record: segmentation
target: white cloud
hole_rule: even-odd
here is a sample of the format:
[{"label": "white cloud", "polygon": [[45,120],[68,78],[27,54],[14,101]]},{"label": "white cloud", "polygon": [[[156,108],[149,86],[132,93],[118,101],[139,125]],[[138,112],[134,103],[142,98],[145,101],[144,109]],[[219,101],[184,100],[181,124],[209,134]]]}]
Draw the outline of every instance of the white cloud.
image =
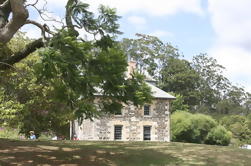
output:
[{"label": "white cloud", "polygon": [[250,48],[251,46],[251,35],[249,35],[249,32],[251,28],[251,18],[250,20],[251,12],[250,8],[251,4],[251,0],[237,0],[239,1],[233,0],[209,0],[209,10],[212,15],[211,20],[212,18],[213,27],[218,37],[219,41],[225,44],[230,44],[239,45],[242,47],[244,46]]},{"label": "white cloud", "polygon": [[[154,1],[148,0],[95,0],[95,1],[91,0],[81,0],[84,2],[90,4],[90,10],[95,11],[101,3],[107,6],[113,7],[117,9],[119,15],[123,15],[135,13],[142,13],[147,14],[153,16],[167,16],[175,14],[179,12],[187,12],[202,15],[203,13],[201,6],[201,0],[156,0]],[[40,0],[38,4],[38,8],[42,8],[47,1],[47,7],[50,12],[56,13],[60,10],[65,10],[65,7],[67,0]],[[147,23],[146,19],[142,17],[136,16],[131,16],[127,18],[128,22],[133,25],[138,29],[142,30],[146,27]],[[158,31],[153,32],[153,35],[160,37],[161,36],[168,36],[172,35],[168,32],[158,30]],[[31,36],[35,36],[37,30],[32,29],[30,34],[35,34]],[[31,3],[34,0],[30,0]],[[39,21],[43,22],[41,19]],[[47,24],[52,24],[47,22]],[[52,14],[55,15],[57,14]]]},{"label": "white cloud", "polygon": [[127,18],[128,22],[135,25],[145,25],[146,23],[146,19],[142,17],[136,16],[131,16]]},{"label": "white cloud", "polygon": [[211,21],[212,25],[217,37],[215,44],[209,53],[211,55],[215,57],[219,62],[221,64],[227,68],[227,74],[229,78],[233,81],[240,83],[245,86],[251,91],[251,64],[250,66],[251,58],[251,37],[250,33],[251,25],[251,9],[250,11],[251,1],[249,0],[212,0],[208,1],[209,6],[209,10],[211,17]]},{"label": "white cloud", "polygon": [[106,5],[117,9],[118,13],[123,15],[124,14],[132,12],[143,12],[148,14],[151,15],[159,16],[170,15],[174,14],[178,12],[188,12],[197,14],[201,15],[203,12],[201,8],[200,0],[153,0],[155,1],[149,0],[94,0],[96,1],[90,0],[81,0],[84,2],[88,3],[92,5],[92,9],[93,7],[97,8],[100,4]]},{"label": "white cloud", "polygon": [[[97,9],[100,4],[101,4],[115,8],[116,8],[120,15],[121,14],[125,14],[131,12],[143,12],[147,13],[151,15],[155,15],[159,16],[166,15],[170,15],[174,14],[178,12],[188,12],[197,14],[201,15],[203,12],[201,8],[200,0],[153,0],[155,1],[149,0],[81,0],[85,3],[89,3],[90,4],[90,8],[93,10]],[[60,8],[64,9],[67,1],[68,0],[39,0],[38,6],[41,8],[45,3],[45,1],[47,1],[47,5],[49,9],[55,8],[59,9]],[[31,2],[36,0],[29,0]]]},{"label": "white cloud", "polygon": [[[145,18],[144,17],[134,16],[129,16],[127,19],[127,25],[125,26],[131,25],[129,26],[133,26],[134,29],[138,31],[142,31],[146,29],[147,27],[147,22]],[[127,28],[126,26],[125,28]]]},{"label": "white cloud", "polygon": [[159,38],[169,37],[173,37],[175,35],[173,33],[166,31],[161,30],[157,30],[149,34],[152,36],[155,36]]},{"label": "white cloud", "polygon": [[245,50],[245,49],[239,47],[219,46],[221,47],[217,47],[213,48],[209,54],[213,55],[213,57],[217,59],[219,64],[223,65],[226,69],[225,75],[233,81],[241,85],[246,87],[247,90],[251,92],[251,66],[250,64],[251,60],[251,56],[250,52]]}]

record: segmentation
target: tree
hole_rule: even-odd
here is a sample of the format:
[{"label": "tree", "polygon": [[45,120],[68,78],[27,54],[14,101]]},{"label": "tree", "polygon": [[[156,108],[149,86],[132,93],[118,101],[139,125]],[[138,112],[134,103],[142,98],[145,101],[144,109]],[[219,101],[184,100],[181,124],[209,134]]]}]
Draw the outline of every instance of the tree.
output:
[{"label": "tree", "polygon": [[143,34],[136,34],[137,39],[130,39],[124,38],[121,42],[121,46],[124,51],[134,60],[135,60],[140,73],[144,73],[146,72],[151,76],[158,80],[160,79],[160,71],[165,63],[166,63],[166,59],[171,56],[174,57],[179,57],[178,49],[172,46],[172,45],[168,43],[164,43],[158,38],[157,37]]},{"label": "tree", "polygon": [[[105,111],[110,112],[116,111],[122,107],[121,102],[126,103],[131,100],[136,106],[141,105],[146,101],[150,102],[151,96],[149,87],[147,87],[143,80],[143,76],[137,73],[133,73],[130,79],[126,78],[125,73],[127,65],[126,57],[122,51],[118,48],[116,43],[107,38],[102,39],[95,44],[95,50],[91,42],[78,42],[76,36],[70,36],[68,31],[62,31],[49,42],[54,46],[46,48],[39,53],[41,57],[41,63],[39,63],[35,66],[39,80],[46,80],[50,86],[54,87],[57,98],[61,101],[68,104],[75,112],[75,114],[82,118],[90,118],[99,112],[97,112],[93,104],[96,97],[95,94],[98,94],[102,96],[100,108]],[[109,43],[107,47],[103,48],[106,45],[101,42]]]},{"label": "tree", "polygon": [[[56,99],[53,87],[48,85],[49,84],[45,81],[36,82],[38,81],[34,66],[36,64],[40,61],[40,58],[36,52],[31,56],[29,56],[14,66],[14,70],[7,71],[4,73],[5,75],[1,81],[0,86],[2,90],[0,96],[1,100],[0,101],[1,108],[0,125],[9,126],[15,128],[19,128],[21,133],[28,135],[29,131],[34,130],[38,134],[44,131],[49,131],[54,132],[59,135],[67,135],[69,130],[67,126],[69,124],[69,120],[73,118],[73,112],[69,109],[65,103],[60,102]],[[24,37],[24,33],[18,33],[8,44],[11,51],[17,51],[23,49],[30,39]]]},{"label": "tree", "polygon": [[136,34],[137,39],[123,39],[121,43],[122,48],[129,54],[132,59],[136,61],[137,65],[141,72],[154,78],[157,82],[158,86],[162,89],[166,91],[171,92],[182,95],[184,99],[185,104],[188,104],[189,106],[193,106],[198,103],[199,94],[197,89],[198,85],[199,76],[196,72],[192,67],[191,63],[185,60],[179,58],[182,56],[179,53],[178,49],[174,47],[169,43],[163,43],[160,39],[156,37],[143,34]]},{"label": "tree", "polygon": [[161,71],[161,78],[160,85],[164,91],[171,91],[175,93],[180,94],[184,97],[184,104],[186,104],[190,106],[193,106],[199,104],[199,102],[200,94],[198,90],[199,82],[200,78],[197,72],[193,69],[191,65],[188,61],[179,59],[174,57],[168,57],[166,61],[166,65],[162,67]]},{"label": "tree", "polygon": [[176,99],[171,102],[171,106],[170,109],[172,113],[176,112],[177,111],[189,111],[189,106],[186,104],[184,104],[184,99],[182,95],[171,93],[174,97],[175,96]]},{"label": "tree", "polygon": [[[17,66],[16,65],[15,70],[11,71],[7,71],[3,73],[1,73],[0,88],[1,88],[0,101],[1,108],[0,125],[6,125],[12,127],[17,127],[21,119],[21,113],[25,106],[23,100],[27,99],[27,96],[23,94],[20,87],[28,85],[26,84],[18,84],[21,82],[18,80],[23,79],[23,81],[26,77],[25,76],[26,72]],[[8,44],[8,52],[12,52],[22,50],[29,41],[28,39],[23,37],[24,35],[25,34],[19,32],[16,35]],[[22,67],[22,64],[18,64],[21,65]],[[27,79],[26,82],[27,84]]]},{"label": "tree", "polygon": [[250,95],[241,87],[233,85],[224,75],[224,67],[218,63],[216,59],[205,54],[201,54],[194,56],[192,62],[182,59],[178,49],[174,47],[169,43],[166,44],[156,37],[143,34],[136,34],[137,39],[123,39],[120,46],[127,52],[131,59],[135,60],[141,72],[148,76],[152,77],[157,83],[158,87],[168,92],[173,92],[182,95],[184,100],[184,104],[190,107],[189,111],[205,113],[213,115],[224,114],[240,114],[247,115],[250,111]]},{"label": "tree", "polygon": [[16,127],[20,119],[19,117],[18,119],[18,113],[19,115],[22,109],[23,109],[24,105],[15,100],[8,98],[4,95],[4,91],[2,87],[1,89],[0,96],[0,126],[3,126]]},{"label": "tree", "polygon": [[49,30],[44,26],[34,21],[28,20],[29,13],[27,9],[28,3],[27,5],[25,0],[0,0],[0,49],[2,53],[1,52],[0,59],[0,70],[5,70],[11,66],[12,65],[18,62],[29,55],[30,53],[34,52],[37,48],[41,48],[44,44],[41,39],[36,40],[26,45],[24,49],[14,53],[11,53],[7,51],[2,51],[4,50],[8,50],[7,46],[6,48],[6,43],[9,42],[18,31],[18,30],[26,24],[33,24],[38,26],[43,31],[44,35],[46,31],[49,32]]},{"label": "tree", "polygon": [[[99,14],[96,18],[93,13],[88,10],[88,4],[75,0],[68,0],[66,6],[66,15],[65,19],[66,25],[61,29],[51,32],[48,27],[39,24],[35,22],[29,21],[28,22],[40,27],[42,31],[42,38],[28,43],[20,50],[10,50],[10,44],[6,42],[13,38],[11,35],[1,43],[1,47],[5,54],[0,56],[0,62],[1,80],[7,82],[13,78],[12,90],[6,91],[4,95],[13,96],[19,102],[25,105],[22,114],[24,122],[22,126],[24,132],[33,128],[26,124],[34,124],[32,127],[36,128],[39,132],[54,126],[60,121],[66,122],[78,118],[80,121],[84,119],[102,115],[102,113],[113,113],[122,108],[122,104],[131,102],[136,106],[145,104],[143,102],[150,102],[152,98],[150,88],[145,84],[143,76],[136,72],[132,73],[129,79],[126,77],[125,72],[127,68],[127,58],[123,51],[119,48],[118,43],[114,40],[116,36],[122,32],[118,31],[119,26],[116,21],[120,18],[116,15],[116,11],[107,7],[100,6],[99,10]],[[26,16],[21,20],[15,20],[17,10],[23,14],[27,14],[27,5],[23,0],[17,1],[10,0],[2,3],[0,10],[2,12],[8,9],[4,16],[0,15],[2,22],[2,36],[4,33],[3,29],[9,30],[9,22],[16,22],[16,31],[27,22]],[[85,40],[80,37],[76,27],[85,29],[86,32],[92,34],[100,39],[90,40]],[[11,74],[20,69],[21,67],[24,77],[18,78],[11,77]],[[94,103],[97,95],[102,96],[98,103]],[[3,19],[9,19],[8,13],[13,15],[8,22],[4,22]],[[7,83],[2,87],[8,90]],[[30,61],[30,57],[37,58]],[[37,52],[33,52],[38,48],[40,48]],[[19,9],[14,8],[18,5]],[[59,116],[62,113],[63,117]]]},{"label": "tree", "polygon": [[212,111],[215,111],[216,104],[221,100],[228,90],[229,86],[230,88],[230,83],[228,79],[223,75],[223,72],[225,68],[221,65],[217,63],[217,60],[211,57],[210,57],[206,54],[201,54],[194,57],[193,56],[193,60],[192,65],[194,69],[199,75],[201,79],[200,80],[198,89],[200,92],[200,103],[198,108],[196,109],[208,111],[212,113]]},{"label": "tree", "polygon": [[[23,0],[0,0],[0,5],[1,3],[0,10],[0,39],[1,43],[6,43],[11,40],[11,39],[18,30],[25,24],[27,20],[29,15],[28,11],[25,6],[25,1]],[[9,18],[12,13],[12,17],[9,21]]]},{"label": "tree", "polygon": [[227,101],[229,106],[225,113],[230,114],[247,115],[250,111],[249,102],[250,104],[249,94],[244,89],[244,88],[233,85],[231,85],[224,97],[223,101]]},{"label": "tree", "polygon": [[232,132],[234,138],[235,138],[245,143],[246,142],[250,141],[251,137],[251,131],[248,126],[248,118],[245,117],[240,115],[232,115],[230,116],[226,116],[221,119],[220,122],[225,128]]},{"label": "tree", "polygon": [[[33,7],[37,10],[40,15],[44,14],[42,10],[38,9],[36,6],[37,2],[29,4],[29,1],[23,0],[0,0],[0,34],[1,48],[5,48],[5,44],[10,41],[17,32],[22,27],[26,24],[33,24],[41,29],[42,38],[34,41],[26,45],[24,49],[18,52],[9,55],[7,51],[6,54],[0,56],[1,63],[0,69],[5,70],[14,64],[18,62],[26,57],[37,49],[45,46],[48,40],[50,40],[57,32],[53,31],[46,25],[42,25],[39,23],[28,19],[29,13],[28,8],[29,6]],[[89,5],[78,0],[68,0],[66,5],[66,9],[65,20],[66,24],[62,28],[66,29],[71,32],[71,35],[79,36],[78,32],[75,29],[76,27],[81,29],[82,27],[88,33],[95,35],[93,36],[102,35],[101,40],[110,35],[107,34],[119,34],[122,32],[118,31],[119,24],[115,22],[120,18],[116,14],[115,10],[102,6],[99,9],[99,15],[96,19],[93,13],[88,10]]]}]

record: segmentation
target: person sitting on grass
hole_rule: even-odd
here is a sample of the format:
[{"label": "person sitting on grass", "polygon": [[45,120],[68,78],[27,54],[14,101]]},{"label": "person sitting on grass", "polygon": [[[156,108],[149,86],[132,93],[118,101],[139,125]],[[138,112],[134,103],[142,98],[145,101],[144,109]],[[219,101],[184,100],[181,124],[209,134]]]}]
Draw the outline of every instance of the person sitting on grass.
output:
[{"label": "person sitting on grass", "polygon": [[31,140],[36,139],[36,137],[34,133],[34,131],[30,131],[30,139],[33,139]]},{"label": "person sitting on grass", "polygon": [[76,134],[73,135],[73,140],[79,140]]}]

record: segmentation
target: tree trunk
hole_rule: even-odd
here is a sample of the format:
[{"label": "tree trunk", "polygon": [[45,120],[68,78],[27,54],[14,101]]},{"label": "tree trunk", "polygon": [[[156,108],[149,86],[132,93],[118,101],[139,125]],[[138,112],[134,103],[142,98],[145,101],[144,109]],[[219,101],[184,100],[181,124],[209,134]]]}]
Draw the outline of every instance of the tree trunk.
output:
[{"label": "tree trunk", "polygon": [[[3,2],[3,0],[1,0],[0,3],[1,3],[0,14],[0,43],[6,43],[11,40],[11,39],[14,35],[25,23],[29,15],[28,11],[27,10],[24,5],[24,0],[8,0]],[[11,12],[12,14],[12,18],[8,23],[8,18]]]}]

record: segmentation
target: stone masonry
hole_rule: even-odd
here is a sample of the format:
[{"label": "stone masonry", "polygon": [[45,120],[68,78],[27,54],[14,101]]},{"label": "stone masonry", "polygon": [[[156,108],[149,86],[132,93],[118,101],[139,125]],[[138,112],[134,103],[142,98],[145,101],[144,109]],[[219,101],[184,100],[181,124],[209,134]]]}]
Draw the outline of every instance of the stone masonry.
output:
[{"label": "stone masonry", "polygon": [[96,140],[111,141],[115,140],[115,126],[122,126],[122,129],[120,133],[121,137],[120,141],[144,141],[144,127],[146,126],[150,127],[150,141],[170,141],[170,116],[169,107],[170,99],[162,98],[155,98],[149,106],[150,115],[144,115],[144,107],[139,108],[133,105],[128,105],[123,108],[121,115],[107,115],[103,117],[98,119],[94,119],[93,121],[88,120],[84,120],[82,124],[78,124],[75,120],[75,132],[79,140]]}]

